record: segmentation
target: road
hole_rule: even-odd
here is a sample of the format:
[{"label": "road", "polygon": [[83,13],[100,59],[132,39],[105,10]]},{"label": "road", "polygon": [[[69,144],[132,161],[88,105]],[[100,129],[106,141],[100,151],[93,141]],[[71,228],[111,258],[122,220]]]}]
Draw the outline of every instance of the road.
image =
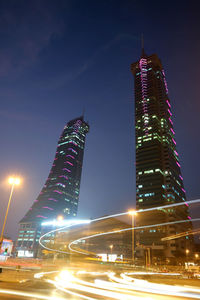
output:
[{"label": "road", "polygon": [[193,287],[187,287],[175,285],[169,285],[150,283],[145,280],[138,279],[134,273],[129,274],[124,272],[116,274],[108,271],[92,272],[81,270],[77,270],[77,268],[71,268],[67,270],[57,270],[49,272],[43,272],[27,274],[28,279],[20,282],[0,282],[0,300],[9,299],[28,299],[32,300],[41,299],[47,300],[82,299],[94,300],[95,299],[109,299],[138,300],[140,299],[149,300],[157,299],[155,300],[192,299],[200,299],[200,289]]}]

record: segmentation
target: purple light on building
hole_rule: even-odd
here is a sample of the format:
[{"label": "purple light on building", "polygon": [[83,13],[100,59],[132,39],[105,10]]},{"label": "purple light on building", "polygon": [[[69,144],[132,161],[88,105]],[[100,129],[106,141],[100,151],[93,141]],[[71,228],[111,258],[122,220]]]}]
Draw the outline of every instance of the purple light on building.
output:
[{"label": "purple light on building", "polygon": [[53,190],[53,192],[60,194],[64,194],[63,193],[57,190]]},{"label": "purple light on building", "polygon": [[46,206],[42,207],[42,208],[50,210],[55,210],[53,208]]},{"label": "purple light on building", "polygon": [[75,159],[75,157],[71,155],[66,155],[66,157],[71,157],[69,158]]},{"label": "purple light on building", "polygon": [[58,202],[59,201],[54,198],[48,198],[49,202],[50,201]]},{"label": "purple light on building", "polygon": [[42,218],[47,219],[47,217],[40,215],[35,216],[38,218]]}]

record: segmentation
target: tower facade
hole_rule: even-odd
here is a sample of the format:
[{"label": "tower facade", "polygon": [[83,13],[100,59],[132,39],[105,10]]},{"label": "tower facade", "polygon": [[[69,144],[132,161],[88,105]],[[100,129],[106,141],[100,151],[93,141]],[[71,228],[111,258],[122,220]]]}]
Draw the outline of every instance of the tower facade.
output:
[{"label": "tower facade", "polygon": [[85,137],[89,130],[89,126],[82,117],[69,121],[63,131],[59,139],[54,161],[48,177],[39,195],[29,210],[20,222],[20,227],[17,242],[17,246],[18,256],[37,256],[38,242],[41,232],[41,223],[46,220],[56,219],[60,214],[65,218],[71,218],[76,217],[77,213],[79,197],[81,176],[85,142]]},{"label": "tower facade", "polygon": [[[145,214],[140,213],[136,219],[139,226],[158,223],[171,222],[178,220],[189,220],[188,208],[179,159],[179,156],[176,147],[175,134],[173,126],[172,112],[164,70],[160,60],[156,54],[147,56],[143,49],[141,58],[136,62],[131,65],[131,71],[134,76],[135,82],[135,126],[136,148],[136,205],[137,209],[142,209],[154,207],[181,202],[184,202],[183,206],[166,210],[153,211]],[[162,237],[175,233],[180,232],[180,225],[172,225],[168,226],[158,227],[146,230],[142,230],[137,234],[139,246],[154,248],[155,255],[170,257],[175,256],[185,251],[186,243],[185,238],[177,240],[173,240],[165,243],[161,241]],[[182,225],[188,228],[189,224],[187,222]]]}]

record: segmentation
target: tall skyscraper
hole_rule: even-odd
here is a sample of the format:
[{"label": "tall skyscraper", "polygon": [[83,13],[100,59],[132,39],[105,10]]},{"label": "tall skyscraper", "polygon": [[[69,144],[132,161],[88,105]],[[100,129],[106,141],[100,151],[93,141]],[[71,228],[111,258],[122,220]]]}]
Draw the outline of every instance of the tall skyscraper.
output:
[{"label": "tall skyscraper", "polygon": [[[140,60],[131,65],[131,71],[135,79],[135,125],[136,147],[136,205],[137,209],[142,209],[175,203],[184,202],[184,205],[176,208],[151,212],[144,214],[139,214],[136,218],[137,225],[144,225],[156,223],[160,223],[186,219],[190,219],[188,212],[188,206],[186,199],[178,153],[176,147],[175,135],[172,118],[172,113],[165,74],[163,67],[160,60],[156,54],[150,55],[146,55],[143,48]],[[150,228],[149,230],[140,230],[137,235],[140,246],[149,247],[154,250],[155,255],[168,257],[172,257],[184,252],[186,245],[185,238],[174,240],[167,242],[162,242],[160,238],[180,231],[180,225],[171,225],[167,227]],[[189,227],[189,223],[183,223],[181,226]]]},{"label": "tall skyscraper", "polygon": [[20,222],[20,227],[17,242],[17,246],[18,256],[37,256],[38,242],[41,232],[41,223],[46,220],[56,219],[60,214],[65,218],[69,218],[76,217],[77,213],[80,188],[81,175],[82,169],[84,151],[85,141],[85,137],[89,130],[89,125],[84,120],[82,116],[67,123],[59,139],[55,157],[53,164],[46,182],[37,198],[34,202],[32,206]]}]

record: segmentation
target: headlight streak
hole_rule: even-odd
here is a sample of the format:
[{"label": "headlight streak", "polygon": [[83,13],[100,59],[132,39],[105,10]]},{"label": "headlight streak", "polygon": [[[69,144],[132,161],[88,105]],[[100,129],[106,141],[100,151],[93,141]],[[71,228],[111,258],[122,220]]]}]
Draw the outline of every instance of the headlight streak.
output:
[{"label": "headlight streak", "polygon": [[[142,297],[133,295],[134,291],[149,293],[159,295],[163,295],[185,297],[189,298],[200,299],[200,293],[198,289],[160,284],[151,283],[145,280],[135,279],[137,278],[132,278],[124,274],[120,274],[122,278],[115,277],[115,273],[107,273],[108,278],[115,282],[110,282],[108,281],[95,279],[94,283],[93,283],[78,279],[77,277],[74,277],[74,283],[66,281],[56,282],[52,280],[47,280],[56,286],[59,289],[67,293],[71,293],[85,299],[95,299],[84,295],[75,293],[70,290],[78,290],[79,292],[88,293],[93,295],[107,297],[115,299],[124,300],[135,300],[143,298],[144,294]],[[149,297],[145,297],[145,299],[153,299]],[[92,274],[95,272],[87,272],[86,273]],[[132,274],[131,272],[126,274]]]},{"label": "headlight streak", "polygon": [[123,274],[128,275],[156,275],[171,276],[179,276],[182,274],[180,273],[170,273],[154,272],[126,272]]},{"label": "headlight streak", "polygon": [[[126,290],[126,294],[124,294],[124,299],[127,299],[127,294],[129,293],[130,296],[130,292],[134,292],[134,289],[128,285],[120,283],[108,281],[103,280],[95,279],[95,285],[100,288],[106,288],[110,290],[118,292],[122,292],[123,290],[123,294]],[[150,297],[146,297],[145,295],[144,299],[142,295],[142,297],[137,296],[139,297],[134,296],[134,299],[142,299],[140,298],[147,300],[152,300],[152,298]]]},{"label": "headlight streak", "polygon": [[[121,274],[122,278],[115,276],[115,273],[111,272],[92,272],[81,270],[77,272],[73,273],[73,277],[71,282],[65,276],[65,272],[72,273],[68,271],[63,269],[58,277],[57,281],[49,279],[45,279],[45,281],[54,285],[57,289],[61,291],[78,297],[81,299],[92,300],[96,300],[95,296],[100,296],[105,297],[105,299],[109,298],[121,300],[140,300],[141,298],[147,300],[152,300],[152,298],[144,295],[145,294],[135,296],[134,293],[137,292],[144,293],[148,293],[158,295],[177,296],[186,298],[200,299],[200,290],[198,289],[182,286],[177,286],[153,283],[145,280],[137,279],[127,275],[150,274],[166,275],[166,273],[146,272],[126,272]],[[112,282],[104,280],[96,279],[95,278],[94,283],[86,281],[80,279],[75,276],[81,274],[87,274],[95,276],[107,275]],[[48,297],[41,295],[36,296],[33,294],[17,292],[17,294],[13,291],[8,291],[9,293],[14,295],[27,296],[26,294],[29,294],[28,297],[35,297],[36,299],[63,300],[63,298],[57,298]],[[51,272],[44,272],[42,273],[36,273],[39,274],[44,274],[42,275],[53,273]],[[179,275],[179,273],[168,273],[168,275]],[[88,292],[92,297],[84,295]],[[58,270],[53,272],[59,272]],[[8,292],[3,290],[3,292]]]},{"label": "headlight streak", "polygon": [[52,284],[55,286],[55,287],[63,292],[76,296],[77,296],[83,299],[91,300],[95,300],[97,299],[93,298],[83,295],[70,291],[66,289],[61,286],[56,282],[52,280],[48,279],[48,280],[45,281]]},{"label": "headlight streak", "polygon": [[60,271],[51,271],[47,272],[42,272],[34,274],[34,278],[36,279],[40,279],[41,278],[45,275],[47,274],[51,274],[59,272]]},{"label": "headlight streak", "polygon": [[51,297],[50,295],[46,296],[41,294],[34,294],[32,291],[31,293],[20,291],[12,290],[8,290],[0,289],[0,294],[5,294],[17,296],[25,297],[33,299],[50,300],[64,300],[64,298],[60,297],[53,296]]},{"label": "headlight streak", "polygon": [[[46,233],[39,238],[39,244],[44,248],[50,251],[56,252],[59,253],[70,254],[72,253],[66,251],[49,248],[42,244],[41,240],[46,236],[51,233],[66,229],[67,228],[78,225],[85,224],[84,222],[88,220],[84,220],[83,219],[82,224],[80,220],[79,223],[75,224],[71,224],[60,228],[58,228]],[[79,253],[80,254],[89,255],[87,253],[73,249],[72,250],[71,245],[84,239],[86,239],[99,236],[100,235],[112,234],[125,231],[132,230],[132,226],[131,228],[127,228],[117,231],[110,232],[98,234],[81,238],[73,241],[68,245],[68,248],[73,252]],[[199,217],[198,219],[182,220],[173,222],[163,223],[159,224],[142,226],[138,227],[134,227],[135,231],[137,229],[141,229],[159,226],[161,226],[173,224],[186,222],[199,221],[200,219]],[[172,207],[185,205],[185,202],[179,202],[181,203],[176,203],[168,205],[151,208],[144,209],[142,210],[138,210],[137,213],[142,213],[147,211],[151,211],[163,209]],[[110,218],[117,217],[130,214],[128,213],[130,212],[123,212],[125,213],[120,213],[106,216],[90,220],[90,223],[95,222],[102,220],[104,220]],[[188,206],[189,205],[195,203],[199,203],[200,199],[196,199],[196,200],[187,201]]]},{"label": "headlight streak", "polygon": [[39,241],[40,246],[41,246],[47,250],[52,251],[59,253],[71,254],[69,252],[58,250],[46,247],[46,246],[42,244],[41,240],[46,236],[52,233],[54,233],[61,230],[72,227],[73,226],[75,226],[84,224],[88,224],[91,222],[88,220],[81,220],[83,221],[73,222],[70,224],[66,226],[52,230],[51,231],[44,234],[45,235],[40,236]]},{"label": "headlight streak", "polygon": [[[58,282],[52,280],[48,280],[48,282],[50,282],[56,286],[57,288],[67,292],[67,293],[71,293],[72,292],[68,289],[77,290],[83,292],[89,293],[95,295],[107,297],[120,300],[125,300],[123,299],[130,300],[138,300],[142,298],[140,297],[136,297],[123,292],[114,292],[110,290],[108,290],[104,287],[99,288],[93,283],[87,282],[76,278],[75,281],[79,283],[63,282],[64,281]],[[97,298],[92,298],[88,297],[84,299],[95,299]],[[78,295],[83,298],[87,296],[82,295]],[[149,300],[152,298],[148,298],[144,297]]]},{"label": "headlight streak", "polygon": [[[73,241],[69,243],[68,248],[72,251],[81,254],[88,255],[90,255],[82,251],[76,250],[71,247],[72,245],[81,242],[82,240],[86,240],[88,239],[97,237],[105,235],[113,234],[122,232],[132,230],[132,227],[128,228],[126,228],[118,230],[107,232],[100,233],[88,236],[83,237]],[[196,219],[174,221],[172,222],[161,223],[157,224],[149,225],[134,227],[134,230],[143,229],[147,228],[158,227],[168,225],[183,223],[189,222],[193,222],[200,221],[200,218],[196,218]]]},{"label": "headlight streak", "polygon": [[131,278],[124,274],[120,274],[123,279],[117,277],[112,273],[108,274],[108,275],[110,279],[119,283],[123,283],[129,285],[127,286],[131,286],[133,290],[150,293],[166,295],[174,296],[187,297],[191,298],[200,299],[200,290],[198,289],[190,288],[179,286],[166,285],[162,284],[158,284],[146,281],[147,280],[142,280],[134,278]]},{"label": "headlight streak", "polygon": [[200,229],[198,228],[199,229],[190,230],[185,232],[179,233],[175,235],[168,236],[161,239],[161,241],[166,241],[175,239],[189,235],[194,235],[200,233]]},{"label": "headlight streak", "polygon": [[104,276],[108,274],[108,272],[93,272],[81,270],[80,270],[75,273],[78,275],[82,275],[86,274],[94,276]]},{"label": "headlight streak", "polygon": [[[91,286],[89,287],[99,288],[104,290],[115,291],[115,293],[113,293],[114,298],[117,299],[124,299],[125,296],[126,298],[125,297],[126,300],[131,299],[135,299],[133,300],[141,299],[141,297],[138,297],[128,294],[128,289],[126,285],[122,285],[111,282],[106,281],[102,280],[95,279],[94,283],[84,281],[76,278],[76,282],[77,282],[82,285]],[[149,300],[152,298],[146,297],[144,298]],[[111,273],[107,272],[107,276],[109,276],[109,274]],[[121,295],[116,297],[116,291],[118,295]],[[107,297],[111,297],[111,293],[110,296],[108,294]],[[124,293],[124,288],[126,291],[126,293]],[[123,297],[120,296],[123,295]]]},{"label": "headlight streak", "polygon": [[45,226],[55,226],[60,227],[72,225],[84,224],[88,224],[92,221],[90,220],[52,220],[54,221],[50,221],[44,222],[40,225]]}]

